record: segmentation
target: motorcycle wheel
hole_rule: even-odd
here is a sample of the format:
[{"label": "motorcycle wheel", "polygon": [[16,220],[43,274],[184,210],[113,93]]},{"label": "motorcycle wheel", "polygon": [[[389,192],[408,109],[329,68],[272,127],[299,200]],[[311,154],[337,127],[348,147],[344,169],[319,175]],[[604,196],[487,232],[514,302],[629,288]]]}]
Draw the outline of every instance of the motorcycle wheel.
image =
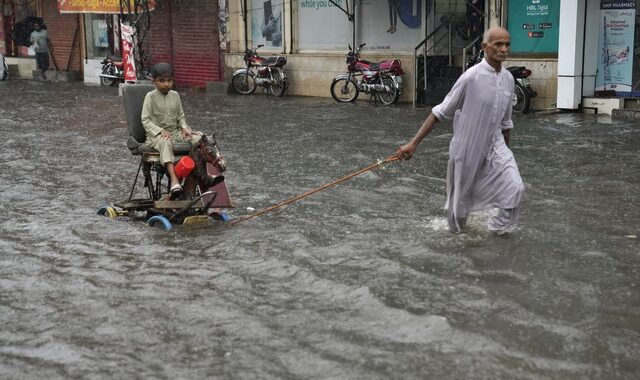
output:
[{"label": "motorcycle wheel", "polygon": [[250,75],[246,73],[242,72],[241,73],[235,74],[232,79],[232,83],[235,90],[240,94],[247,95],[251,94],[255,91],[256,87],[255,79]]},{"label": "motorcycle wheel", "polygon": [[[100,84],[106,86],[113,86],[117,81],[118,80],[114,78],[102,77],[101,75],[100,80]],[[110,66],[105,66],[102,71],[102,74],[115,76],[117,74],[114,66],[108,65]]]},{"label": "motorcycle wheel", "polygon": [[516,81],[515,86],[512,102],[513,112],[522,113],[528,113],[530,106],[530,96],[526,89]]},{"label": "motorcycle wheel", "polygon": [[394,80],[388,76],[383,76],[381,80],[384,86],[389,89],[382,92],[378,92],[377,95],[380,101],[385,105],[389,105],[393,104],[398,101],[399,95]]},{"label": "motorcycle wheel", "polygon": [[353,80],[348,82],[346,78],[338,78],[333,80],[330,88],[332,97],[337,101],[345,103],[355,101],[359,95],[359,91],[356,84]]},{"label": "motorcycle wheel", "polygon": [[145,80],[153,80],[153,78],[150,70],[146,68],[142,69],[142,78]]},{"label": "motorcycle wheel", "polygon": [[269,88],[269,90],[273,95],[277,97],[281,97],[284,93],[286,89],[287,84],[283,74],[280,70],[273,70],[272,74],[274,82]]}]

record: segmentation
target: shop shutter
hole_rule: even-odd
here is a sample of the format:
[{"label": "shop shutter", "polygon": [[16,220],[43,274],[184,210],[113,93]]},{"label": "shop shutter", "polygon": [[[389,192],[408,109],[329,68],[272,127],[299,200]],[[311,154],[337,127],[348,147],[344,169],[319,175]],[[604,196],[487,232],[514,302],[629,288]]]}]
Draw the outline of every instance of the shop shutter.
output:
[{"label": "shop shutter", "polygon": [[[47,27],[48,33],[54,49],[52,57],[59,71],[65,71],[67,70],[76,71],[80,70],[81,56],[80,48],[81,34],[79,28],[79,14],[59,14],[56,0],[42,0],[42,16]],[[51,67],[53,69],[53,61]]]},{"label": "shop shutter", "polygon": [[174,69],[174,80],[177,87],[205,87],[207,82],[221,80],[222,76],[218,31],[218,5],[216,0],[166,0],[157,2],[156,10],[152,12],[152,24],[150,33],[152,62],[156,63],[161,61],[170,62]]}]

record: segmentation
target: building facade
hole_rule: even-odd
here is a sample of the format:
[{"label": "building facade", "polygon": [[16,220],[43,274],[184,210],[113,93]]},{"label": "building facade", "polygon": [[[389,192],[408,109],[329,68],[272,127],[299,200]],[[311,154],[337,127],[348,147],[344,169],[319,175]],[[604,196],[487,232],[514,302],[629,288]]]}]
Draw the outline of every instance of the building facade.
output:
[{"label": "building facade", "polygon": [[[421,75],[416,68],[416,58],[425,53],[415,48],[426,38],[439,33],[439,39],[448,41],[445,45],[426,53],[426,55],[450,55],[450,65],[462,68],[464,59],[463,49],[470,55],[470,44],[490,25],[504,25],[513,33],[520,30],[515,26],[509,27],[510,12],[526,18],[526,6],[534,3],[555,4],[531,17],[546,23],[543,38],[536,38],[535,42],[551,40],[558,35],[559,7],[558,1],[542,0],[391,0],[384,1],[364,0],[230,0],[229,7],[230,53],[225,55],[225,79],[229,80],[234,70],[243,67],[242,54],[246,47],[252,48],[260,44],[265,45],[260,51],[263,55],[286,54],[288,59],[286,68],[290,81],[288,93],[293,95],[330,96],[329,88],[333,77],[346,71],[344,59],[349,45],[367,44],[362,51],[362,57],[373,62],[392,58],[401,59],[404,72],[404,88],[403,101],[411,102],[416,95],[416,80]],[[542,52],[535,44],[513,55],[507,64],[524,65],[533,70],[532,81],[539,95],[531,101],[534,109],[554,108],[557,85],[557,46],[552,43]],[[473,15],[475,9],[481,10],[481,17]],[[428,41],[425,46],[440,43]]]},{"label": "building facade", "polygon": [[[119,56],[121,52],[121,25],[135,19],[138,27],[135,44],[138,49],[139,64],[146,66],[162,61],[171,63],[174,67],[175,82],[178,87],[205,87],[206,82],[222,80],[222,53],[226,47],[220,45],[220,3],[226,10],[226,2],[222,0],[165,0],[145,1],[150,12],[124,10],[119,0],[100,2],[85,0],[66,2],[56,0],[0,0],[3,10],[0,20],[0,52],[6,56],[9,64],[15,68],[15,76],[30,78],[35,67],[34,53],[27,46],[19,46],[11,37],[16,25],[32,17],[39,17],[45,22],[54,49],[50,55],[53,71],[74,73],[73,77],[89,83],[100,84],[101,61],[108,55]],[[131,4],[141,3],[132,0]]]}]

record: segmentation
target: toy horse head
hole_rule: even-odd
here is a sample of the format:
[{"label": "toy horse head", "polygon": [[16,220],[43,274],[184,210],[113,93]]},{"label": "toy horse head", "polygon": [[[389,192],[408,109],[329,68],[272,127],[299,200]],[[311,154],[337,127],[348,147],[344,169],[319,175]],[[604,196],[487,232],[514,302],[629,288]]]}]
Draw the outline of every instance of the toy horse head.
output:
[{"label": "toy horse head", "polygon": [[[195,161],[195,168],[188,177],[189,186],[185,186],[187,195],[193,195],[192,184],[199,184],[204,191],[216,185],[224,180],[224,176],[220,174],[226,169],[226,164],[219,151],[214,137],[203,135],[200,141],[192,147],[189,156]],[[210,163],[215,168],[213,172],[209,172],[207,165]]]},{"label": "toy horse head", "polygon": [[201,156],[208,162],[214,165],[222,174],[226,169],[226,163],[220,152],[214,135],[210,136],[203,135],[197,147]]}]

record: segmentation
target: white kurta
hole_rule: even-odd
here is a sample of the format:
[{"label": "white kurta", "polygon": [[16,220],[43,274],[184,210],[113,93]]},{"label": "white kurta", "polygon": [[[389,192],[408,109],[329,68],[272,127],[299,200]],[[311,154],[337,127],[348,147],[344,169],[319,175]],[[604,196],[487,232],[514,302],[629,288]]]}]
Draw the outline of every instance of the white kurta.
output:
[{"label": "white kurta", "polygon": [[504,67],[498,72],[484,60],[462,74],[442,103],[434,107],[432,111],[439,121],[449,121],[453,119],[453,137],[450,145],[447,178],[447,205],[449,226],[453,232],[460,232],[462,221],[471,212],[497,207],[503,212],[489,223],[489,229],[508,231],[514,228],[523,194],[524,188],[513,154],[504,141],[502,130],[514,128],[511,118],[514,83],[513,76]]}]

